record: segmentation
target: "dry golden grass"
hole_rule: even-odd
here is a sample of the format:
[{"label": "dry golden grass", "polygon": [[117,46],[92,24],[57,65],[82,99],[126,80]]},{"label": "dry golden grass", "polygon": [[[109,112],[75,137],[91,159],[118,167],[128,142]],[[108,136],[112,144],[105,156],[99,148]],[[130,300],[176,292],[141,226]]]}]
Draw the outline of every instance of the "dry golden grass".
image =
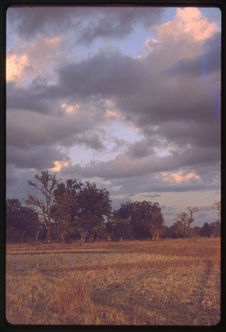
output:
[{"label": "dry golden grass", "polygon": [[13,324],[72,325],[216,325],[220,319],[220,238],[202,239],[187,239],[152,241],[134,241],[87,243],[76,242],[71,244],[33,244],[7,245],[6,274],[6,317],[9,323]]}]

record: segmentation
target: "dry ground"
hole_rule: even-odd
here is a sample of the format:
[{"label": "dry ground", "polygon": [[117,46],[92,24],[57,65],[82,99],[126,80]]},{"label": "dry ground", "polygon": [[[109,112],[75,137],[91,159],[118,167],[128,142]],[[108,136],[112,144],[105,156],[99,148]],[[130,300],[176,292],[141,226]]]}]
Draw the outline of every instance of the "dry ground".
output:
[{"label": "dry ground", "polygon": [[24,324],[109,325],[216,325],[220,319],[220,238],[201,238],[199,239],[184,239],[153,241],[133,241],[86,243],[77,242],[70,244],[29,244],[7,245],[6,270],[6,318],[10,324]]}]

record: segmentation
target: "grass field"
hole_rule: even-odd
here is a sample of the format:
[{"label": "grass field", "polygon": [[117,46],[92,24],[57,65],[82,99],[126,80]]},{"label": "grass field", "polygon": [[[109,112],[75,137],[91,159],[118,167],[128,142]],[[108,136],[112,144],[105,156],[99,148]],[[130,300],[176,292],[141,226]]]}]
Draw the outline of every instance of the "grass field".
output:
[{"label": "grass field", "polygon": [[7,245],[6,270],[6,318],[10,324],[22,324],[111,325],[216,325],[220,319],[220,238],[201,238],[199,239],[175,239],[156,241],[132,241],[85,243],[77,242],[70,244],[23,244]]}]

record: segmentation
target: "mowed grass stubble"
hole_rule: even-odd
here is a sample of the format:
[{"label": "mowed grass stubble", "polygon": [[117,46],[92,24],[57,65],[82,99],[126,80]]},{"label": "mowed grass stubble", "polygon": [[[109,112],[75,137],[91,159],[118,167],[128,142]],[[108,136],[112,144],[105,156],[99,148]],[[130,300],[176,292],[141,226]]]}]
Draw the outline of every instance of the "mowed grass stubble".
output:
[{"label": "mowed grass stubble", "polygon": [[10,324],[75,325],[216,325],[220,319],[220,238],[199,238],[197,239],[175,239],[156,241],[134,241],[85,243],[77,242],[70,244],[29,244],[7,245],[6,270],[6,318]]}]

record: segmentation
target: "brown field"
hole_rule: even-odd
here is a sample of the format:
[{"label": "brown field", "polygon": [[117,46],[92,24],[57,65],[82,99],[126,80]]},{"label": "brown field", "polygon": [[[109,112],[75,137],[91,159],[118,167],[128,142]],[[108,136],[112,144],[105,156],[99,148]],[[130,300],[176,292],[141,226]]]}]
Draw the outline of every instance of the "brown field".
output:
[{"label": "brown field", "polygon": [[175,239],[155,241],[134,241],[83,243],[79,241],[69,244],[23,244],[7,245],[6,270],[6,320],[12,324],[36,324],[48,325],[52,324],[75,325],[216,325],[220,319],[220,238],[201,238],[199,239]]}]

